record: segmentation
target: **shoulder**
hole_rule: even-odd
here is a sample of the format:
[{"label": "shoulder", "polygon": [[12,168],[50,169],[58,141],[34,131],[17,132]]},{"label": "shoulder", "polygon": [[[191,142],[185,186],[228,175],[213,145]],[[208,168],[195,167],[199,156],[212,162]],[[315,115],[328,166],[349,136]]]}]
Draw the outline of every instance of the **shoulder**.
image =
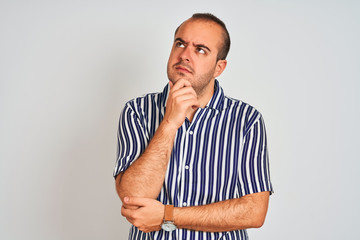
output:
[{"label": "shoulder", "polygon": [[234,115],[236,119],[242,122],[244,127],[246,128],[250,128],[258,121],[262,121],[262,116],[260,112],[253,106],[241,100],[233,98],[228,96],[224,96],[224,110],[230,110],[234,112]]},{"label": "shoulder", "polygon": [[164,97],[162,92],[157,92],[155,93],[148,93],[141,96],[136,97],[130,100],[125,103],[125,109],[129,109],[129,108],[136,111],[145,110],[143,109],[152,108],[158,106],[160,107]]},{"label": "shoulder", "polygon": [[242,116],[243,114],[248,115],[261,115],[259,111],[253,106],[241,100],[227,96],[224,96],[224,110],[229,108],[233,108],[238,110],[242,110],[241,112]]}]

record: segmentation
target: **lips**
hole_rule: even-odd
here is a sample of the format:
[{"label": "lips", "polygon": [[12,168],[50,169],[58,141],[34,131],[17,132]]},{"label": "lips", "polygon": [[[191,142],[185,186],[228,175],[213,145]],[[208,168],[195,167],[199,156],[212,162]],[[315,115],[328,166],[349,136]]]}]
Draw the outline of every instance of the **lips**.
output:
[{"label": "lips", "polygon": [[192,73],[192,71],[191,67],[182,65],[181,63],[177,63],[179,64],[175,64],[175,69],[181,72],[188,73]]},{"label": "lips", "polygon": [[191,70],[189,70],[186,68],[181,66],[177,66],[179,67],[176,67],[176,69],[182,72],[192,73],[189,71]]}]

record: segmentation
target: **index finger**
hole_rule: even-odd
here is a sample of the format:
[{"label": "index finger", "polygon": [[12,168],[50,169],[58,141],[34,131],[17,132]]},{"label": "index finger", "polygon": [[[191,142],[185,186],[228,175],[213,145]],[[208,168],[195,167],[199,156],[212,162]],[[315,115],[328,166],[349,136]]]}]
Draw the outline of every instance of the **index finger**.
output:
[{"label": "index finger", "polygon": [[176,81],[175,84],[173,84],[172,88],[170,89],[174,91],[175,90],[182,89],[180,88],[187,87],[191,87],[191,83],[188,80],[184,79],[180,79]]},{"label": "index finger", "polygon": [[147,202],[147,198],[135,197],[124,197],[124,203],[122,203],[126,206],[132,206],[141,207],[145,206]]}]

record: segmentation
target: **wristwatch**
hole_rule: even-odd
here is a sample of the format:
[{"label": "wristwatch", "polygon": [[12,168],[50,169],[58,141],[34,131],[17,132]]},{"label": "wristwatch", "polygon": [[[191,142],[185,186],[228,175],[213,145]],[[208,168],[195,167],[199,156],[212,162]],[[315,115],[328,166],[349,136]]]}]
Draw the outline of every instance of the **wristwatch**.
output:
[{"label": "wristwatch", "polygon": [[165,209],[164,218],[163,222],[161,226],[164,231],[169,231],[169,232],[173,231],[177,229],[174,223],[173,215],[174,207],[173,205],[165,205]]}]

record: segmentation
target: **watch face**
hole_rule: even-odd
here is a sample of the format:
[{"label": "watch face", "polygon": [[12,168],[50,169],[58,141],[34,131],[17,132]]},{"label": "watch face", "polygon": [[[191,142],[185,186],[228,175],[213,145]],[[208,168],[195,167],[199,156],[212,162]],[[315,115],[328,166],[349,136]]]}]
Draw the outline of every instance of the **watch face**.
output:
[{"label": "watch face", "polygon": [[171,222],[164,222],[161,226],[164,231],[172,231],[176,230],[176,226]]}]

